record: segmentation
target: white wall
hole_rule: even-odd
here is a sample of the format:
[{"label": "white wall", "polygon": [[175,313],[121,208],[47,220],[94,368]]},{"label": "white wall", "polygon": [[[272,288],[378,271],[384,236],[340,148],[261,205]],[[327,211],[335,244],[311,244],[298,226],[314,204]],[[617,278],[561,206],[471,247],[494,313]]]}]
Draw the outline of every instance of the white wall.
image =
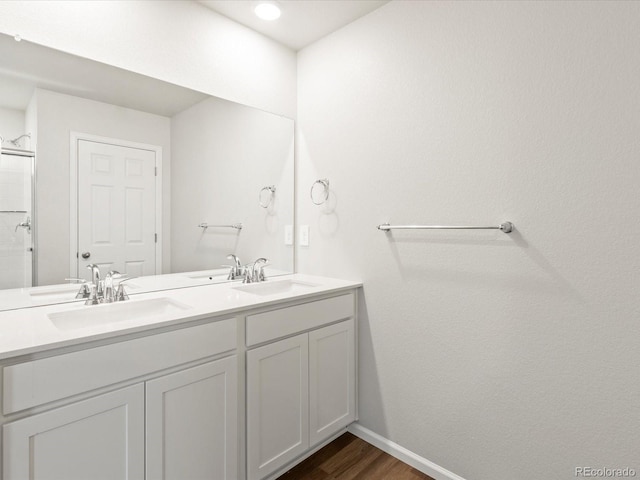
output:
[{"label": "white wall", "polygon": [[12,35],[19,34],[26,40],[153,77],[216,96],[293,117],[296,110],[296,55],[293,51],[192,1],[150,1],[140,0],[80,1],[7,1],[0,2],[0,32]]},{"label": "white wall", "polygon": [[[363,279],[365,296],[360,329],[360,423],[416,453],[470,480],[571,479],[579,466],[640,467],[640,402],[638,321],[640,310],[640,195],[640,81],[640,2],[430,2],[396,0],[298,53],[298,221],[311,226],[311,247],[298,249],[300,272]],[[445,224],[496,224],[507,219],[515,223],[517,232],[434,231],[382,233],[374,227],[383,222]],[[307,191],[314,179],[328,177],[333,191],[330,208],[310,204]]]},{"label": "white wall", "polygon": [[36,158],[37,168],[37,218],[38,231],[36,252],[39,285],[60,284],[69,276],[69,264],[70,208],[69,199],[70,177],[69,161],[70,155],[70,132],[76,132],[154,145],[162,146],[163,199],[163,272],[170,271],[170,144],[170,118],[108,104],[57,93],[38,88],[36,92],[37,144]]},{"label": "white wall", "polygon": [[[10,148],[17,148],[8,141],[8,140],[16,138],[25,133],[25,112],[23,111],[9,108],[0,107],[0,135],[4,140],[2,146]],[[28,148],[28,140],[30,139],[25,138],[27,144],[21,143]]]},{"label": "white wall", "polygon": [[[233,252],[246,264],[260,257],[268,258],[272,267],[282,271],[293,272],[293,246],[284,246],[284,226],[293,224],[294,181],[293,156],[294,124],[290,119],[216,98],[209,98],[171,118],[172,170],[171,224],[172,244],[171,260],[173,272],[218,268],[231,262],[225,257]],[[275,185],[276,193],[273,203],[266,209],[259,206],[259,192],[266,185]],[[203,222],[211,224],[243,224],[242,230],[211,228],[204,230],[196,226]]]}]

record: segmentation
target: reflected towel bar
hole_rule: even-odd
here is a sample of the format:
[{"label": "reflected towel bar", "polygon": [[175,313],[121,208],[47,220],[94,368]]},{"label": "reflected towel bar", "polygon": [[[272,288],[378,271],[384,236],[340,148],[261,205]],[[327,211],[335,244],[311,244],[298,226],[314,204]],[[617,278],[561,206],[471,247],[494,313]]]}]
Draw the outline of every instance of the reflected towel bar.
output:
[{"label": "reflected towel bar", "polygon": [[493,229],[500,230],[505,233],[511,233],[514,229],[514,225],[510,222],[504,222],[497,226],[446,226],[436,225],[432,226],[420,225],[391,225],[387,223],[376,226],[380,231],[388,231],[394,229],[471,229],[475,230],[482,229]]},{"label": "reflected towel bar", "polygon": [[0,210],[0,213],[27,213],[27,211],[19,210]]},{"label": "reflected towel bar", "polygon": [[211,227],[214,228],[233,228],[239,230],[241,230],[243,227],[242,223],[235,224],[215,225],[211,225],[205,222],[198,225],[199,229],[200,228],[206,229]]}]

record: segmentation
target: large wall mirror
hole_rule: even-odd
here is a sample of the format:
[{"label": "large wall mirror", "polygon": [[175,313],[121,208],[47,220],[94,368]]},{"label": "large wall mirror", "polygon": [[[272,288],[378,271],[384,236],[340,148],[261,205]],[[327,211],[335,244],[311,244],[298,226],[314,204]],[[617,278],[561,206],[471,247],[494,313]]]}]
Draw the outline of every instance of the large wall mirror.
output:
[{"label": "large wall mirror", "polygon": [[0,34],[0,135],[3,139],[0,166],[0,290],[0,309],[73,301],[77,287],[68,283],[69,278],[89,278],[88,264],[98,264],[103,272],[115,270],[136,278],[129,281],[129,294],[162,289],[195,286],[227,281],[230,253],[246,264],[260,257],[268,258],[267,276],[293,273],[293,246],[285,244],[285,230],[293,226],[294,163],[293,120],[160,81]]}]

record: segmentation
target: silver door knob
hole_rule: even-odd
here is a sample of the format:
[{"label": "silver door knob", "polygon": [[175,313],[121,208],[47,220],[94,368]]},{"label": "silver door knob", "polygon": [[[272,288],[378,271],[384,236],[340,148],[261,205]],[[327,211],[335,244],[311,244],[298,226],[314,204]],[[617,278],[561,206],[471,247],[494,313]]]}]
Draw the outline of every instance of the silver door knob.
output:
[{"label": "silver door knob", "polygon": [[90,258],[91,255],[90,252],[83,252],[81,255],[83,259],[87,259]]}]

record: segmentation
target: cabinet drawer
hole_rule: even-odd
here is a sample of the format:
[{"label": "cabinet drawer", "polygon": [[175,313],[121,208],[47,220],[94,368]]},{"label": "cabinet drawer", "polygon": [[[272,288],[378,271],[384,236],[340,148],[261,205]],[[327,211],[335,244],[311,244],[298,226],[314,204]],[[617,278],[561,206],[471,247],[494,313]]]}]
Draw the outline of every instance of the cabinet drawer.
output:
[{"label": "cabinet drawer", "polygon": [[289,307],[249,316],[247,317],[246,334],[247,347],[289,335],[319,327],[323,325],[348,318],[354,316],[354,293],[348,294]]},{"label": "cabinet drawer", "polygon": [[8,414],[56,400],[144,375],[209,356],[216,355],[236,348],[236,319],[232,318],[201,325],[135,339],[19,364],[4,368],[3,383],[3,413]]}]

